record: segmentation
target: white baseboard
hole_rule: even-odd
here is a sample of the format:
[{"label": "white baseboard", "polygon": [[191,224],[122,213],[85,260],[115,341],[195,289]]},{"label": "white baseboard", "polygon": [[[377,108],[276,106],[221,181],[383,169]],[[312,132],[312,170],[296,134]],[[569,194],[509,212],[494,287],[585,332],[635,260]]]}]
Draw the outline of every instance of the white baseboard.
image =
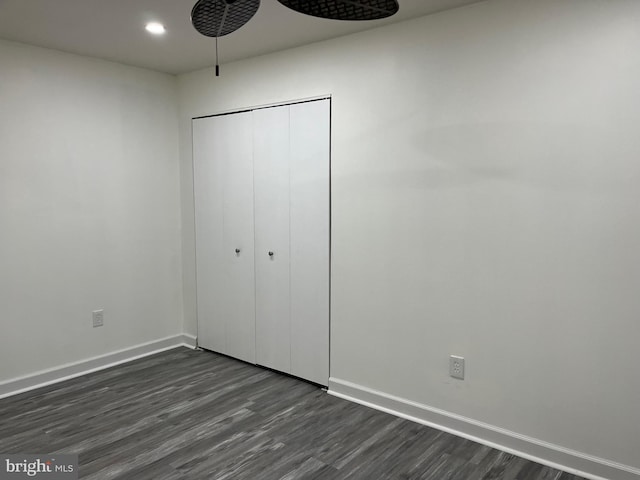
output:
[{"label": "white baseboard", "polygon": [[592,480],[640,480],[640,469],[617,463],[536,439],[452,413],[378,391],[353,383],[331,377],[329,381],[329,394],[447,432],[536,462]]},{"label": "white baseboard", "polygon": [[196,337],[189,334],[183,333],[182,336],[182,345],[194,349],[197,347],[197,339]]},{"label": "white baseboard", "polygon": [[63,381],[141,358],[150,355],[182,346],[195,349],[196,339],[190,335],[181,334],[146,343],[107,354],[45,370],[29,375],[13,379],[0,383],[0,399]]}]

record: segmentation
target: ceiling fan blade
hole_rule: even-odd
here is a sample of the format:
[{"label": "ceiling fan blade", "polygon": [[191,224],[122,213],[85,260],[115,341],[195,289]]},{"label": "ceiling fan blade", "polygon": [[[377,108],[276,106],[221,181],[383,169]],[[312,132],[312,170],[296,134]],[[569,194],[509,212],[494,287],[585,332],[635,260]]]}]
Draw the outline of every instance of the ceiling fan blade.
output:
[{"label": "ceiling fan blade", "polygon": [[304,14],[322,18],[341,20],[374,20],[389,17],[397,13],[399,9],[399,5],[397,0],[277,0],[282,4],[291,9]]},{"label": "ceiling fan blade", "polygon": [[219,37],[230,34],[246,24],[256,13],[260,5],[260,0],[199,0],[194,6],[192,10],[191,17],[192,24],[197,31],[203,35],[210,37]]}]

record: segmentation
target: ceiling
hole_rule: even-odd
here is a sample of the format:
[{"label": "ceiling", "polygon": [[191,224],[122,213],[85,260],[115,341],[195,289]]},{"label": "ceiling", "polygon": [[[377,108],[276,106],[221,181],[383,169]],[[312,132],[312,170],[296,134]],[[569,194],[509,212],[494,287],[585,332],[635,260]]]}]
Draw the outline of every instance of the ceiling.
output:
[{"label": "ceiling", "polygon": [[[195,31],[190,22],[190,12],[197,0],[0,0],[0,38],[118,62],[174,74],[184,73],[212,66],[215,62],[215,39],[202,36]],[[249,23],[230,35],[220,38],[219,47],[221,63],[264,54],[332,38],[477,2],[482,0],[399,0],[401,10],[395,16],[382,20],[362,22],[350,22],[320,19],[299,14],[283,6],[276,0],[262,0],[259,11]],[[167,33],[162,36],[154,36],[145,31],[144,26],[149,21],[159,21],[167,27]]]}]

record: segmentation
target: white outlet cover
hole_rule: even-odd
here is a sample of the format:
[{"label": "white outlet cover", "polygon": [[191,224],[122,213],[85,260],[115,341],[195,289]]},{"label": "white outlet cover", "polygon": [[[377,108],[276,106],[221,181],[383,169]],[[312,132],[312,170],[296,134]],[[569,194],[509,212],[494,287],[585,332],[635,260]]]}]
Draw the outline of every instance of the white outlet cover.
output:
[{"label": "white outlet cover", "polygon": [[104,325],[104,311],[102,310],[97,310],[92,312],[93,327],[96,328],[96,327],[100,327]]},{"label": "white outlet cover", "polygon": [[464,357],[453,355],[451,354],[449,364],[449,373],[451,377],[458,379],[464,380],[465,372],[465,361]]}]

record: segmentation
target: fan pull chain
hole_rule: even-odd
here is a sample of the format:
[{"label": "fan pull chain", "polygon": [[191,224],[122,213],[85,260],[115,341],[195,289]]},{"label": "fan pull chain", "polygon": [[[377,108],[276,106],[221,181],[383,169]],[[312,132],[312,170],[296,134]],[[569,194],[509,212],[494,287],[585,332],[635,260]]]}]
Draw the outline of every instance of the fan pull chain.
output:
[{"label": "fan pull chain", "polygon": [[218,37],[216,37],[216,62],[215,71],[216,77],[218,77],[220,76],[220,72],[218,56]]}]

